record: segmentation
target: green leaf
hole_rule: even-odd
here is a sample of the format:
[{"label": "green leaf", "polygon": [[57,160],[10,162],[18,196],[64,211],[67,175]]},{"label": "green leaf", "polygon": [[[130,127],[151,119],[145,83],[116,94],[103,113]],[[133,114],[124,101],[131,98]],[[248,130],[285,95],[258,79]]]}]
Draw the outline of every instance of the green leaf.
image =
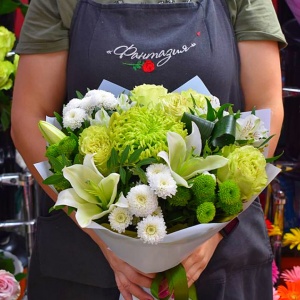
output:
[{"label": "green leaf", "polygon": [[84,96],[81,92],[77,91],[76,90],[76,95],[78,99],[80,99],[84,98]]},{"label": "green leaf", "polygon": [[13,264],[13,260],[14,259],[10,258],[5,257],[5,256],[3,252],[0,252],[0,270],[2,269],[7,271],[11,273],[12,274],[14,274],[15,270],[14,263]]},{"label": "green leaf", "polygon": [[207,97],[206,96],[207,110],[207,118],[206,116],[207,121],[209,121],[213,122],[216,118],[216,112],[214,108],[212,107],[211,103]]},{"label": "green leaf", "polygon": [[128,161],[128,163],[131,164],[137,161],[143,151],[143,150],[144,149],[140,148],[136,150],[129,156]]},{"label": "green leaf", "polygon": [[12,0],[1,0],[0,5],[0,15],[7,14],[14,12],[20,5],[20,2],[16,2]]},{"label": "green leaf", "polygon": [[50,213],[53,211],[64,209],[65,205],[60,205],[56,206],[52,206],[49,210],[49,214]]},{"label": "green leaf", "polygon": [[28,276],[24,273],[19,273],[15,275],[14,274],[15,279],[19,282],[23,279],[27,277]]},{"label": "green leaf", "polygon": [[[52,168],[55,172],[62,172],[62,170],[65,166],[64,162],[64,158],[63,161],[61,161],[56,158],[52,156],[49,156],[48,159],[50,164]],[[60,156],[63,157],[63,156],[64,155]]]},{"label": "green leaf", "polygon": [[63,118],[62,117],[59,113],[55,112],[54,111],[54,115],[59,124],[62,126],[63,122]]},{"label": "green leaf", "polygon": [[126,170],[121,166],[120,165],[119,172],[121,181],[125,186],[126,182],[126,177],[127,173],[126,175]]},{"label": "green leaf", "polygon": [[233,115],[228,115],[226,116],[225,116],[216,123],[212,133],[211,144],[215,147],[223,147],[227,145],[234,144],[235,140],[236,121]]},{"label": "green leaf", "polygon": [[130,147],[128,144],[123,151],[120,158],[120,164],[123,165],[126,161],[128,157],[130,149]]},{"label": "green leaf", "polygon": [[223,114],[225,110],[230,109],[228,108],[232,107],[232,104],[228,103],[224,104],[219,108],[219,109],[217,113],[217,117],[220,121],[221,118],[223,118]]},{"label": "green leaf", "polygon": [[204,118],[201,118],[195,115],[190,114],[185,112],[182,117],[181,121],[185,123],[187,129],[190,135],[191,132],[192,124],[193,121],[196,124],[199,130],[201,135],[202,145],[204,145],[211,135],[212,132],[215,125],[213,122],[205,120]]},{"label": "green leaf", "polygon": [[26,4],[20,3],[20,9],[23,15],[24,16],[25,16],[28,10],[29,6]]},{"label": "green leaf", "polygon": [[3,109],[1,112],[1,122],[0,120],[2,127],[2,131],[6,131],[9,128],[10,124],[10,113],[6,111],[8,110]]},{"label": "green leaf", "polygon": [[269,163],[271,163],[277,160],[282,156],[284,152],[282,152],[282,153],[274,157],[266,158],[266,162]]},{"label": "green leaf", "polygon": [[158,161],[154,158],[149,157],[151,158],[147,158],[140,161],[135,165],[138,167],[140,167],[145,165],[149,165]]},{"label": "green leaf", "polygon": [[270,136],[261,143],[258,147],[259,148],[260,148],[267,144],[275,135],[272,135]]},{"label": "green leaf", "polygon": [[56,173],[56,174],[51,175],[44,180],[43,181],[44,184],[48,185],[52,185],[60,183],[64,178],[62,174],[61,173],[59,174]]},{"label": "green leaf", "polygon": [[110,157],[107,163],[108,170],[109,169],[113,169],[117,167],[118,165],[118,154],[115,148],[112,148]]},{"label": "green leaf", "polygon": [[147,178],[145,173],[144,170],[139,167],[135,166],[137,167],[135,167],[131,170],[133,174],[139,176],[140,179],[142,183],[147,184]]}]

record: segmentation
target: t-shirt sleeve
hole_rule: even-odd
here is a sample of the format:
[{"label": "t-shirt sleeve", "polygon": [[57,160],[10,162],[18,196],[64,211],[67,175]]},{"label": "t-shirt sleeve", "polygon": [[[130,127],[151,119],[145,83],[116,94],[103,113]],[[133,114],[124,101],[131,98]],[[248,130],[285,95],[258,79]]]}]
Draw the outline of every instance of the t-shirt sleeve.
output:
[{"label": "t-shirt sleeve", "polygon": [[[72,15],[74,7],[76,3],[71,3],[65,0],[61,1],[57,0],[31,0],[28,11],[26,15],[24,23],[22,27],[20,37],[15,51],[20,54],[47,53],[59,51],[68,49],[69,45],[69,31],[71,19],[67,17]],[[61,6],[63,2],[65,5]],[[70,3],[67,6],[66,3]]]},{"label": "t-shirt sleeve", "polygon": [[227,0],[232,22],[234,28],[237,41],[256,40],[273,40],[279,42],[280,48],[286,46],[286,41],[284,36],[273,5],[271,0]]}]

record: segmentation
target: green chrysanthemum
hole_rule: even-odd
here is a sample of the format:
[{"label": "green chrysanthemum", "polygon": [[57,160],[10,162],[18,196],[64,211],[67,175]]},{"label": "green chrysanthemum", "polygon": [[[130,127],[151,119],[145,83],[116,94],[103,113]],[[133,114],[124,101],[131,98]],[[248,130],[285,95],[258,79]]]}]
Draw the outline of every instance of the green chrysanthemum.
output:
[{"label": "green chrysanthemum", "polygon": [[74,154],[77,152],[78,147],[78,143],[76,138],[71,136],[67,136],[61,140],[58,145],[58,150],[60,154],[64,154],[69,158]]},{"label": "green chrysanthemum", "polygon": [[199,204],[205,202],[214,202],[215,198],[215,194],[216,182],[214,178],[210,175],[204,174],[202,174],[197,176],[197,177],[193,179],[192,191],[195,196],[195,198]]},{"label": "green chrysanthemum", "polygon": [[79,138],[79,150],[82,155],[91,154],[95,154],[94,161],[99,171],[105,175],[106,169],[106,163],[110,156],[112,147],[107,128],[103,126],[91,126],[85,129],[84,129]]},{"label": "green chrysanthemum", "polygon": [[51,144],[53,145],[49,145],[46,150],[45,156],[48,158],[51,157],[55,157],[59,156],[60,153],[58,148],[58,144]]},{"label": "green chrysanthemum", "polygon": [[199,222],[200,223],[208,223],[214,219],[216,213],[216,209],[214,204],[211,202],[204,202],[198,206],[196,211],[197,219]]},{"label": "green chrysanthemum", "polygon": [[186,206],[191,198],[191,193],[190,189],[181,186],[177,186],[177,191],[175,195],[171,197],[167,197],[167,199],[172,206]]},{"label": "green chrysanthemum", "polygon": [[110,134],[112,145],[120,155],[128,145],[130,148],[130,153],[140,148],[144,149],[139,158],[143,159],[151,157],[157,157],[157,154],[161,151],[168,151],[167,144],[167,132],[170,131],[178,133],[183,137],[186,137],[187,133],[182,122],[177,121],[174,117],[166,114],[161,110],[154,110],[144,107],[135,106],[121,114],[114,113],[111,118],[110,127]]},{"label": "green chrysanthemum", "polygon": [[239,213],[242,209],[242,206],[241,195],[239,187],[234,181],[230,180],[227,180],[222,183],[219,184],[219,188],[218,195],[219,199],[218,204],[221,209],[226,213],[231,215]]}]

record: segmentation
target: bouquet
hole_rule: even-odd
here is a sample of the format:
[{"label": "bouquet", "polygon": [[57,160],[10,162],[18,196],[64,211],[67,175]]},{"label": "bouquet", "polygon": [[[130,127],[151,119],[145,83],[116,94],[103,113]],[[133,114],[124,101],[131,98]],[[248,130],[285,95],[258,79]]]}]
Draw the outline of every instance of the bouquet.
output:
[{"label": "bouquet", "polygon": [[[64,106],[62,115],[55,113],[55,122],[40,121],[39,125],[41,132],[48,143],[46,154],[49,162],[36,165],[46,184],[54,186],[59,195],[53,209],[60,209],[67,206],[70,212],[74,210],[79,226],[93,228],[112,251],[131,265],[144,272],[162,272],[172,269],[170,277],[181,269],[175,267],[198,246],[223,228],[230,221],[247,208],[256,197],[278,173],[278,169],[267,163],[263,153],[266,149],[269,139],[268,131],[259,115],[264,115],[267,111],[246,113],[234,112],[231,104],[220,105],[219,99],[209,94],[200,93],[195,87],[203,86],[201,80],[196,77],[174,92],[169,92],[161,85],[139,85],[129,92],[119,86],[117,90],[122,92],[113,94],[108,90],[115,86],[106,82],[96,90],[90,90],[84,95],[80,94]],[[159,282],[151,290],[155,296],[159,298]],[[170,293],[174,292],[176,300],[176,287],[169,282]]]}]

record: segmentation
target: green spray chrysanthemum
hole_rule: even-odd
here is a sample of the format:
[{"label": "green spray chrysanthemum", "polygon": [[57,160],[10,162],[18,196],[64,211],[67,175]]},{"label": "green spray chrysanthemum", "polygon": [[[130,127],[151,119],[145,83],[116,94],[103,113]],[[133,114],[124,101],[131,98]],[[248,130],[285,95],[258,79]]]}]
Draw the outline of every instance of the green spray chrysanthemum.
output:
[{"label": "green spray chrysanthemum", "polygon": [[192,188],[191,188],[194,195],[198,203],[209,202],[214,202],[215,198],[215,194],[216,182],[214,178],[210,175],[205,174],[201,174],[194,178],[193,181]]},{"label": "green spray chrysanthemum", "polygon": [[211,202],[203,202],[205,203],[201,203],[197,208],[196,213],[197,219],[199,222],[200,223],[208,223],[214,219],[216,213],[216,209],[215,205]]},{"label": "green spray chrysanthemum", "polygon": [[176,121],[175,117],[166,114],[161,110],[154,110],[144,107],[136,106],[120,114],[116,113],[113,114],[110,121],[110,133],[109,133],[112,143],[112,147],[116,149],[120,155],[128,145],[130,148],[129,154],[140,148],[144,149],[139,158],[143,159],[151,157],[157,157],[157,154],[161,151],[168,151],[167,142],[167,132],[170,131],[178,133],[183,137],[187,137],[187,132],[184,128],[184,124],[182,122]]},{"label": "green spray chrysanthemum", "polygon": [[112,147],[107,128],[104,126],[98,126],[94,125],[96,126],[91,126],[83,130],[84,131],[80,134],[79,141],[79,150],[82,155],[91,154],[95,154],[94,161],[97,167],[102,174],[105,174],[106,170],[106,163],[110,156]]},{"label": "green spray chrysanthemum", "polygon": [[186,206],[191,198],[191,193],[190,189],[181,186],[177,186],[177,191],[175,195],[171,197],[167,197],[167,199],[172,206]]},{"label": "green spray chrysanthemum", "polygon": [[230,214],[230,215],[239,213],[242,209],[242,206],[241,195],[239,187],[234,181],[230,180],[227,180],[222,183],[219,184],[218,199],[218,205],[225,213]]},{"label": "green spray chrysanthemum", "polygon": [[48,158],[51,157],[56,157],[60,155],[60,152],[58,147],[58,143],[50,145],[49,145],[46,150],[45,156]]},{"label": "green spray chrysanthemum", "polygon": [[58,146],[58,150],[60,154],[62,154],[66,155],[66,157],[70,158],[71,156],[77,152],[78,148],[78,144],[77,139],[73,136],[66,136],[59,142]]}]

